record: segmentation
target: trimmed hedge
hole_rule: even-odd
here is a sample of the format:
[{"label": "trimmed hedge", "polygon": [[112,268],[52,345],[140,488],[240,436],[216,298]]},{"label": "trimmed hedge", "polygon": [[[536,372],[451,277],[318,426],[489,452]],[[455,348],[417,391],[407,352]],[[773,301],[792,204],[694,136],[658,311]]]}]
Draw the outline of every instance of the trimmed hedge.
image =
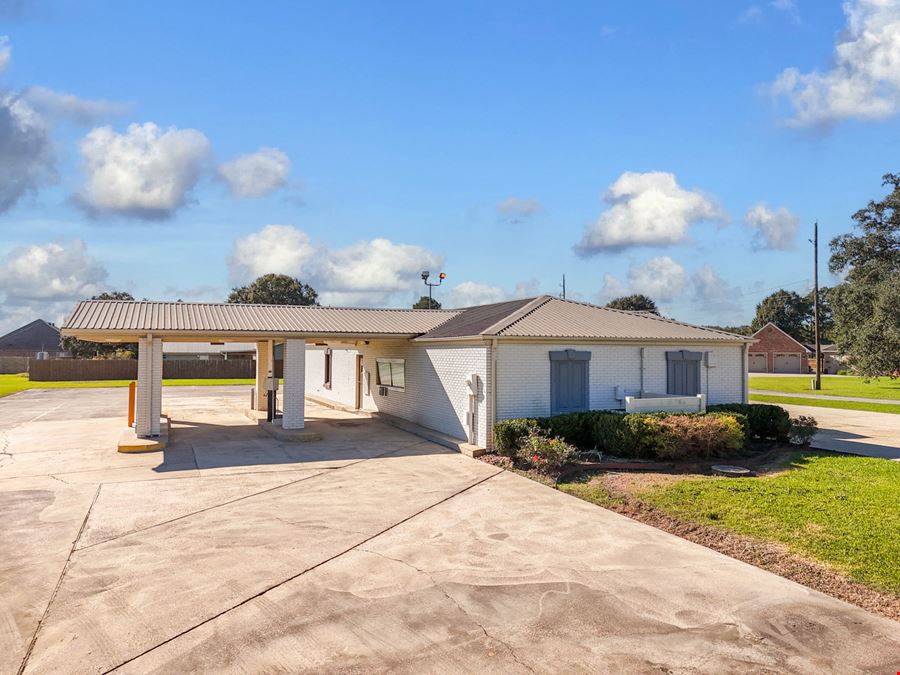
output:
[{"label": "trimmed hedge", "polygon": [[779,406],[763,404],[745,404],[734,403],[709,406],[707,412],[717,412],[729,414],[741,414],[746,417],[748,424],[748,437],[763,440],[771,440],[781,442],[786,442],[790,439],[791,422],[789,413]]},{"label": "trimmed hedge", "polygon": [[557,438],[581,449],[596,449],[615,456],[646,458],[692,458],[726,454],[734,451],[743,446],[751,426],[748,416],[739,412],[716,411],[705,414],[669,414],[665,413],[627,414],[610,411],[591,411],[544,418],[521,418],[498,422],[494,428],[495,449],[500,454],[516,456],[525,438],[539,429],[546,437]]}]

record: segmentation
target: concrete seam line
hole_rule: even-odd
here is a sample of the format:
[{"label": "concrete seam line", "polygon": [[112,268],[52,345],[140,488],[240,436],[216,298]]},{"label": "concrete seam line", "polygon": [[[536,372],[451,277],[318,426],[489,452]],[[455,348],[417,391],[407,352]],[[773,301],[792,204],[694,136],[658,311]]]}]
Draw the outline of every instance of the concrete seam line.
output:
[{"label": "concrete seam line", "polygon": [[36,626],[34,632],[17,673],[21,675],[24,671],[31,655],[40,631],[62,584],[63,580],[71,561],[76,546],[85,528],[93,508],[99,496],[102,487],[102,483],[97,486],[97,488],[83,519],[80,527],[73,541],[68,555],[56,584],[43,613]]},{"label": "concrete seam line", "polygon": [[[361,458],[357,460],[333,469],[322,469],[312,475],[275,486],[201,509],[141,528],[130,530],[114,537],[97,542],[78,549],[80,552],[99,545],[177,521],[202,513],[276,490],[284,488],[330,473],[373,459],[383,457],[398,452],[405,448],[400,448],[366,458]],[[242,474],[229,474],[233,476]],[[198,480],[203,476],[197,476]],[[151,482],[149,481],[136,481],[140,482]]]},{"label": "concrete seam line", "polygon": [[267,493],[275,490],[293,485],[317,477],[321,472],[286,483],[268,488],[230,500],[216,504],[163,521],[141,528],[133,529],[118,535],[77,549],[79,551],[84,551],[94,547],[151,529],[187,518],[208,511],[235,503],[249,498]]},{"label": "concrete seam line", "polygon": [[376,538],[428,511],[480,485],[505,471],[501,469],[479,480],[400,520],[326,559],[307,568],[250,596],[230,607],[225,609],[174,635],[105,671],[104,674],[113,672],[145,655],[234,610],[245,605],[279,587],[296,579],[366,544]]}]

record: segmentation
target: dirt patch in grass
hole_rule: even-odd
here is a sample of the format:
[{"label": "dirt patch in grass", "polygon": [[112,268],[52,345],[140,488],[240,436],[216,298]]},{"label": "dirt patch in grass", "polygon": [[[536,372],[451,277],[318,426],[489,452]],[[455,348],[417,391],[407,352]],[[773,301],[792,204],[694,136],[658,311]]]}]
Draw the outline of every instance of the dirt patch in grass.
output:
[{"label": "dirt patch in grass", "polygon": [[[711,526],[682,520],[641,501],[635,494],[647,489],[663,486],[684,479],[684,474],[622,473],[596,474],[584,483],[566,485],[566,492],[598,504],[634,519],[779,575],[808,587],[880,615],[900,621],[900,596],[876,590],[854,580],[820,563],[802,557],[778,544],[733,533]],[[770,464],[770,471],[779,471],[783,466],[777,461]]]}]

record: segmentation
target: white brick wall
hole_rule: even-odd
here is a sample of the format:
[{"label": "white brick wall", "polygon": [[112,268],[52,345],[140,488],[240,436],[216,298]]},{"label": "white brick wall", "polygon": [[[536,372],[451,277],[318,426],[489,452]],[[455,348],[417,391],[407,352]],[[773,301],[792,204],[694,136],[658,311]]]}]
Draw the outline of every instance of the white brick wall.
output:
[{"label": "white brick wall", "polygon": [[[487,440],[488,348],[484,345],[426,345],[404,341],[385,341],[358,345],[356,349],[333,347],[333,386],[330,391],[321,386],[324,376],[324,356],[321,348],[310,349],[307,361],[310,369],[307,379],[312,394],[350,405],[355,403],[355,355],[363,354],[363,369],[369,373],[370,391],[363,396],[363,408],[397,416],[460,439],[467,439],[466,413],[469,405],[467,380],[473,372],[480,377],[477,406],[476,444],[484,446]],[[388,390],[386,395],[378,394],[376,358],[401,358],[406,360],[405,372],[406,382],[405,391]]]},{"label": "white brick wall", "polygon": [[[624,409],[624,402],[615,400],[615,388],[619,385],[624,386],[628,395],[640,392],[640,346],[627,345],[544,344],[502,343],[498,345],[497,364],[498,381],[497,400],[497,420],[527,416],[548,416],[550,412],[550,364],[548,352],[566,349],[587,350],[592,352],[589,368],[589,401],[591,409]],[[680,349],[712,352],[714,367],[708,368],[701,364],[701,393],[705,393],[709,404],[743,401],[742,346],[687,345],[661,345],[644,347],[644,391],[658,393],[666,393],[666,365],[665,352]]]},{"label": "white brick wall", "polygon": [[308,394],[342,403],[351,406],[355,405],[355,389],[356,385],[355,362],[358,351],[353,347],[332,346],[332,385],[330,389],[324,387],[324,375],[325,347],[308,345],[306,352],[306,390]]},{"label": "white brick wall", "polygon": [[158,436],[160,432],[162,364],[162,341],[158,338],[140,338],[138,344],[138,374],[135,407],[135,431],[137,436],[141,437]]},{"label": "white brick wall", "polygon": [[284,388],[282,398],[282,408],[283,414],[282,423],[283,429],[304,429],[305,417],[305,341],[301,339],[288,339],[285,344],[284,351]]}]

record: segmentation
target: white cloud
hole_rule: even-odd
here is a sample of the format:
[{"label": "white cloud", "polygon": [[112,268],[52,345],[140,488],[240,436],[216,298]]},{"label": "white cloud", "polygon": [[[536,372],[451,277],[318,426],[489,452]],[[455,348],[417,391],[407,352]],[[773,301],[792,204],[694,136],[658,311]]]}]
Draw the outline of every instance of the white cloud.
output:
[{"label": "white cloud", "polygon": [[503,200],[497,204],[496,209],[497,213],[501,220],[513,223],[521,222],[539,214],[544,211],[541,203],[534,199],[523,199],[512,196]]},{"label": "white cloud", "polygon": [[284,152],[276,148],[264,147],[255,153],[244,155],[222,165],[218,169],[219,175],[227,184],[232,195],[239,198],[257,198],[269,194],[286,185],[291,168],[291,162]]},{"label": "white cloud", "polygon": [[785,15],[796,24],[800,24],[801,20],[799,10],[794,0],[773,0],[768,4],[775,10]]},{"label": "white cloud", "polygon": [[282,225],[268,225],[261,230],[236,241],[229,262],[232,283],[246,283],[265,273],[284,273],[300,278],[318,290],[321,304],[377,306],[405,303],[423,287],[419,273],[426,269],[439,269],[443,263],[443,257],[421,246],[393,242],[384,238],[358,242],[346,247],[332,250],[323,244],[314,244],[306,233],[298,228]]},{"label": "white cloud", "polygon": [[303,275],[307,270],[307,264],[316,256],[316,250],[306,232],[292,226],[271,224],[235,242],[229,264],[230,272],[233,283],[242,283],[267,273],[284,274],[295,276]]},{"label": "white cloud", "polygon": [[39,86],[28,87],[23,93],[23,97],[35,108],[50,117],[66,119],[81,125],[90,125],[104,118],[123,114],[128,111],[130,106],[121,103],[104,100],[96,100],[84,99],[74,95],[60,92]]},{"label": "white cloud", "polygon": [[104,291],[107,272],[101,263],[89,254],[84,241],[76,240],[69,243],[35,244],[11,251],[0,263],[0,334],[38,318],[58,323],[73,307],[75,302]]},{"label": "white cloud", "polygon": [[720,320],[726,317],[730,319],[739,319],[742,308],[743,293],[739,287],[729,285],[709,264],[705,264],[693,274],[691,280],[694,290],[694,300],[698,306]]},{"label": "white cloud", "polygon": [[787,123],[792,126],[810,126],[827,127],[837,122],[850,119],[881,120],[896,114],[900,106],[900,0],[857,0],[843,3],[847,24],[836,43],[833,66],[829,70],[802,73],[796,68],[786,68],[771,86],[771,92],[778,99],[786,99],[793,113]]},{"label": "white cloud", "polygon": [[761,20],[763,16],[762,10],[759,6],[754,4],[749,6],[738,15],[737,22],[741,24],[753,23]]},{"label": "white cloud", "polygon": [[773,211],[764,203],[759,203],[750,208],[745,216],[745,223],[755,231],[754,247],[759,249],[788,250],[793,248],[799,224],[799,218],[784,206]]},{"label": "white cloud", "polygon": [[505,290],[501,287],[469,281],[455,285],[451,291],[450,298],[450,305],[453,307],[468,307],[501,302],[508,299]]},{"label": "white cloud", "polygon": [[604,283],[599,295],[602,302],[607,302],[613,298],[637,293],[646,295],[658,302],[667,302],[673,300],[683,292],[688,281],[688,276],[683,267],[668,256],[659,256],[650,259],[643,264],[630,263],[627,275],[627,284],[623,284],[614,276],[608,273],[604,277]]},{"label": "white cloud", "polygon": [[39,114],[19,96],[0,92],[0,213],[8,210],[27,193],[57,180],[55,165],[56,160],[49,128]]},{"label": "white cloud", "polygon": [[109,127],[100,127],[93,130],[83,139],[80,146],[86,178],[86,183],[78,198],[83,206],[93,212],[127,215],[150,219],[168,218],[187,201],[189,194],[205,171],[210,153],[210,141],[200,132],[193,129],[160,129],[156,124],[148,122],[143,124],[130,124],[125,133],[118,134]]},{"label": "white cloud", "polygon": [[676,244],[685,240],[689,226],[702,221],[727,221],[726,216],[712,199],[698,191],[686,190],[680,187],[672,173],[660,172],[637,173],[625,172],[610,186],[604,199],[610,206],[597,221],[586,228],[576,250],[587,255],[639,246],[666,246]]},{"label": "white cloud", "polygon": [[11,61],[11,47],[8,36],[0,36],[0,73],[6,70]]},{"label": "white cloud", "polygon": [[444,258],[418,245],[400,244],[379,238],[369,241],[362,241],[342,249],[331,251],[319,262],[318,274],[323,302],[327,304],[355,304],[373,306],[389,304],[400,294],[408,293],[422,284],[420,274],[422,270],[441,268]]}]

